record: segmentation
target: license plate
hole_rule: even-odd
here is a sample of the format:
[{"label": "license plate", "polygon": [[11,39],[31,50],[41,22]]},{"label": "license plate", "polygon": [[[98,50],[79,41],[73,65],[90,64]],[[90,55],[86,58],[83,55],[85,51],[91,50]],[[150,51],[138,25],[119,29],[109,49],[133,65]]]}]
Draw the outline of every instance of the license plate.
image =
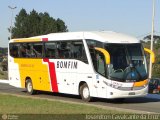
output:
[{"label": "license plate", "polygon": [[135,92],[129,92],[129,95],[135,95]]}]

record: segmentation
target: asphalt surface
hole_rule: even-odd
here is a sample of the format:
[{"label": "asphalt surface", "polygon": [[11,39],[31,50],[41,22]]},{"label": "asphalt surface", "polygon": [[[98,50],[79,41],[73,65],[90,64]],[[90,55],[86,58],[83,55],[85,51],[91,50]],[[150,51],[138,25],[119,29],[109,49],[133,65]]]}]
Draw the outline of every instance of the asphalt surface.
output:
[{"label": "asphalt surface", "polygon": [[92,106],[102,107],[107,109],[111,109],[123,111],[129,112],[140,113],[156,113],[160,114],[160,97],[158,97],[153,95],[147,96],[149,97],[132,98],[126,99],[122,102],[120,103],[116,102],[112,102],[109,100],[105,99],[101,99],[95,98],[93,101],[93,102],[86,103],[81,100],[79,96],[70,95],[60,94],[48,92],[39,92],[39,93],[35,95],[31,95],[27,94],[26,90],[24,89],[16,88],[5,83],[0,83],[0,93],[4,93],[21,96],[37,98],[40,98],[54,100],[59,100],[64,102],[68,102],[81,104],[94,105]]}]

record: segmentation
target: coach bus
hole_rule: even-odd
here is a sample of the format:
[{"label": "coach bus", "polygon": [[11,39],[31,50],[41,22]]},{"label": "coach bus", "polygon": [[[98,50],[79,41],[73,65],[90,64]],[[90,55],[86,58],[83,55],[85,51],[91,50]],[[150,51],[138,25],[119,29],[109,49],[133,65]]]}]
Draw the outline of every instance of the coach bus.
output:
[{"label": "coach bus", "polygon": [[27,92],[34,95],[38,91],[47,91],[59,93],[78,95],[85,101],[90,101],[94,97],[112,99],[116,99],[136,97],[145,96],[148,92],[148,67],[145,55],[145,52],[150,54],[153,62],[154,62],[154,54],[150,49],[144,48],[139,40],[133,37],[119,33],[114,32],[100,31],[93,32],[77,32],[55,33],[27,38],[22,38],[14,39],[10,40],[9,45],[8,63],[9,65],[9,81],[10,85],[21,88],[26,88]]}]

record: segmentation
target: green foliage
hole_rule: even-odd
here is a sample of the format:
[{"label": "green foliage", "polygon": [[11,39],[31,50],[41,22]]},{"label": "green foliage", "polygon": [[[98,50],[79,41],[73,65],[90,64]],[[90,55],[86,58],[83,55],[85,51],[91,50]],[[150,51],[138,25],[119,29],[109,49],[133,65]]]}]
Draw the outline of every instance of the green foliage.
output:
[{"label": "green foliage", "polygon": [[[41,13],[36,12],[34,9],[28,14],[27,13],[25,9],[21,9],[18,15],[16,15],[15,20],[15,26],[13,27],[11,31],[12,33],[12,38],[20,38],[36,36],[44,34],[59,32],[66,32],[68,31],[67,26],[66,26],[64,21],[58,18],[57,20],[50,16],[47,12]],[[10,30],[9,31],[10,33]]]},{"label": "green foliage", "polygon": [[[2,79],[3,80],[4,79],[4,80],[8,80],[8,72],[5,71],[1,71],[2,68],[0,67],[0,79]],[[1,66],[1,65],[0,65]]]},{"label": "green foliage", "polygon": [[63,22],[64,21],[58,18],[56,22],[57,22],[57,27],[58,31],[59,31],[66,32],[64,31],[68,28],[64,25],[66,24]]},{"label": "green foliage", "polygon": [[[151,35],[147,35],[149,36],[146,36],[142,39],[151,39]],[[154,35],[153,38],[156,39],[160,39],[160,36],[156,35]]]},{"label": "green foliage", "polygon": [[[155,64],[154,62],[153,67],[152,71],[153,75],[151,75],[155,78],[158,78],[156,77],[160,78],[160,40],[156,43],[154,43],[153,48],[153,50],[155,54]],[[148,43],[143,43],[143,46],[150,49],[150,42]],[[149,55],[147,55],[147,60],[149,64]]]},{"label": "green foliage", "polygon": [[28,14],[27,14],[25,9],[23,9],[19,12],[19,16],[18,14],[15,19],[16,23],[15,21],[15,27],[12,28],[12,39],[13,37],[17,38],[15,37],[20,37],[20,38],[24,36],[25,37],[29,37],[27,33],[28,33],[28,28],[27,30],[28,26]]},{"label": "green foliage", "polygon": [[158,41],[155,45],[154,43],[154,47],[152,48],[154,48],[155,56],[156,56],[155,61],[156,59],[155,64],[153,64],[153,72],[152,70],[153,74],[153,77],[157,77],[160,78],[160,43],[159,42],[160,40],[158,40]]},{"label": "green foliage", "polygon": [[158,78],[160,78],[160,64],[154,64],[153,67],[153,71],[152,69],[153,75],[153,77]]},{"label": "green foliage", "polygon": [[0,46],[0,57],[6,55],[8,53],[8,49],[6,48],[1,48]]}]

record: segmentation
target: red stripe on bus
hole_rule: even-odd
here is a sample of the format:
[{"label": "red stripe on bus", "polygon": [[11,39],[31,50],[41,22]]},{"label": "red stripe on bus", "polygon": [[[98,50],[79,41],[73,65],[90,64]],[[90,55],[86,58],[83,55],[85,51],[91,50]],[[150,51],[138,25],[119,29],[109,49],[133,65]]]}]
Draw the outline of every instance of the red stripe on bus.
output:
[{"label": "red stripe on bus", "polygon": [[48,41],[48,38],[42,38],[42,41]]},{"label": "red stripe on bus", "polygon": [[49,59],[43,59],[43,61],[48,63],[49,67],[50,78],[51,82],[52,90],[54,92],[58,92],[57,78],[56,76],[55,65],[53,62],[49,62]]}]

